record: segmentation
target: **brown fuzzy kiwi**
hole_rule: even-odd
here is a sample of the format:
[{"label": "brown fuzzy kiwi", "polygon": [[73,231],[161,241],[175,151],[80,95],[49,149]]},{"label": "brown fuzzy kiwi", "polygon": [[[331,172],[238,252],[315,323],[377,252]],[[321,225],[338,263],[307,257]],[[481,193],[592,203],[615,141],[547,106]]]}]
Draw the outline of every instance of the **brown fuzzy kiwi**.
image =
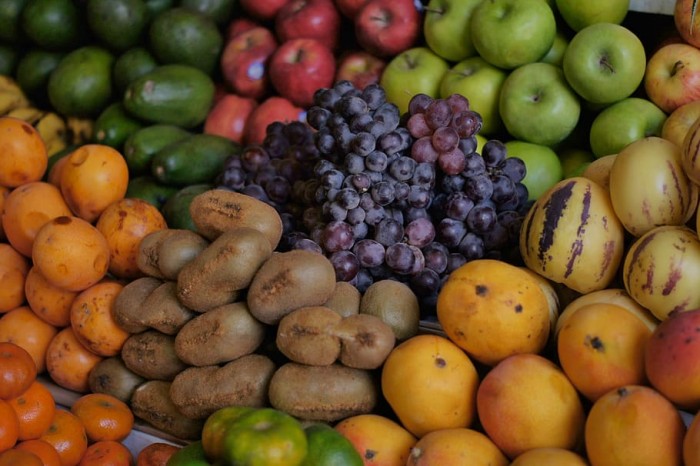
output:
[{"label": "brown fuzzy kiwi", "polygon": [[116,324],[125,331],[133,334],[142,332],[148,329],[148,325],[143,323],[141,314],[143,303],[151,293],[163,283],[161,279],[149,276],[135,279],[124,286],[115,299],[112,308],[112,316]]},{"label": "brown fuzzy kiwi", "polygon": [[215,365],[202,367],[192,367],[185,370],[176,376],[170,388],[170,398],[182,414],[193,419],[204,419],[218,409],[231,405],[255,407],[262,407],[268,404],[267,394],[269,383],[276,368],[272,360],[264,356],[256,354],[250,354],[239,358],[222,366]]},{"label": "brown fuzzy kiwi", "polygon": [[208,241],[200,235],[190,230],[184,229],[178,229],[172,234],[167,236],[160,241],[157,250],[158,259],[157,264],[162,275],[169,280],[177,280],[178,275],[183,266],[192,260],[209,245]]},{"label": "brown fuzzy kiwi", "polygon": [[335,422],[350,416],[370,413],[375,408],[379,396],[377,384],[369,371],[347,367],[336,363],[328,366],[312,366],[290,362],[277,369],[270,382],[269,391],[269,399],[272,406],[300,419],[318,421]]},{"label": "brown fuzzy kiwi", "polygon": [[206,248],[180,270],[177,281],[177,297],[184,305],[199,312],[204,312],[215,307],[236,301],[241,291],[248,287],[257,271],[272,254],[269,242],[263,233],[252,228],[240,227],[222,233]]},{"label": "brown fuzzy kiwi", "polygon": [[142,324],[166,334],[170,335],[174,335],[189,321],[197,314],[182,304],[177,298],[177,284],[173,281],[169,280],[164,282],[150,293],[141,306],[140,321]]},{"label": "brown fuzzy kiwi", "polygon": [[167,228],[154,231],[144,236],[139,243],[139,249],[137,257],[137,266],[139,270],[148,276],[163,279],[165,278],[161,271],[158,263],[159,259],[159,246],[162,241],[169,236],[176,234],[176,230]]},{"label": "brown fuzzy kiwi", "polygon": [[361,297],[362,295],[356,287],[348,282],[342,281],[337,281],[333,293],[323,306],[325,306],[333,310],[343,317],[345,317],[359,313]]},{"label": "brown fuzzy kiwi", "polygon": [[307,306],[319,306],[326,302],[334,292],[336,280],[335,270],[329,259],[320,253],[300,249],[283,252],[276,252],[263,264],[255,275],[248,289],[247,300],[249,308],[254,317],[267,324],[276,324],[287,314],[296,309]]},{"label": "brown fuzzy kiwi", "polygon": [[223,363],[230,361],[251,353],[257,349],[263,341],[267,330],[266,326],[254,318],[250,313],[245,302],[238,302],[220,306],[199,315],[190,321],[180,330],[175,338],[175,352],[183,362],[195,366],[205,366]]},{"label": "brown fuzzy kiwi", "polygon": [[392,328],[378,317],[367,314],[356,314],[345,318],[334,328],[334,332],[341,342],[341,349],[339,357],[340,362],[346,366],[361,369],[375,369],[381,366],[395,345],[396,339]]},{"label": "brown fuzzy kiwi", "polygon": [[174,348],[174,336],[164,334],[155,330],[148,330],[141,333],[132,335],[124,342],[121,352],[121,356],[127,368],[139,375],[149,380],[164,380],[171,381],[174,377],[188,366],[178,358]]},{"label": "brown fuzzy kiwi", "polygon": [[420,308],[418,298],[408,285],[392,279],[385,279],[375,282],[367,288],[362,296],[360,307],[360,313],[374,315],[380,318],[392,327],[397,340],[404,340],[416,335],[419,329],[420,319]]},{"label": "brown fuzzy kiwi", "polygon": [[329,308],[322,306],[309,306],[294,310],[281,319],[277,328],[276,341],[277,346],[282,353],[292,361],[304,364],[321,366],[331,364],[337,360],[341,350],[341,341],[334,333],[334,329],[342,320],[341,316]]},{"label": "brown fuzzy kiwi", "polygon": [[128,403],[135,389],[147,380],[127,368],[120,356],[115,356],[103,359],[97,363],[89,373],[88,382],[91,393],[100,393],[112,395],[123,402]]},{"label": "brown fuzzy kiwi", "polygon": [[151,425],[160,431],[183,440],[196,440],[201,438],[202,429],[205,421],[201,419],[192,419],[182,414],[172,401],[170,397],[170,391],[171,381],[149,380],[137,387],[132,396],[130,406],[135,416]]},{"label": "brown fuzzy kiwi", "polygon": [[268,240],[272,250],[276,249],[282,236],[283,227],[281,218],[275,208],[269,204],[247,195],[233,191],[222,189],[212,189],[194,197],[189,208],[192,219],[197,231],[207,239],[213,240],[226,231],[240,227],[249,227],[264,233]]}]

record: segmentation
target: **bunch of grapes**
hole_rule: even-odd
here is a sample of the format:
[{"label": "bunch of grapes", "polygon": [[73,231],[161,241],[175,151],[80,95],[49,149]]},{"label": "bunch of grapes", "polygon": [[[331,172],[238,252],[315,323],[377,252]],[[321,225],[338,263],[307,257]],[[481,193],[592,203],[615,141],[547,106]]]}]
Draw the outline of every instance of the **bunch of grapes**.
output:
[{"label": "bunch of grapes", "polygon": [[[325,254],[332,262],[338,280],[350,282],[362,292],[375,281],[390,278],[407,283],[421,300],[422,308],[428,312],[433,309],[440,288],[451,271],[468,261],[479,258],[505,258],[517,250],[518,232],[527,207],[528,192],[522,183],[526,167],[520,158],[507,157],[505,145],[498,140],[489,140],[478,154],[476,137],[482,125],[481,116],[470,109],[468,99],[456,94],[441,100],[420,93],[411,99],[407,114],[401,115],[396,105],[387,101],[383,88],[375,83],[360,90],[347,81],[339,81],[333,87],[320,89],[314,95],[314,105],[308,109],[306,133],[299,123],[270,125],[265,143],[245,149],[239,161],[230,160],[222,177],[222,184],[271,203],[286,217],[282,246],[289,249],[310,249]],[[295,170],[284,168],[289,160],[294,161]],[[267,158],[254,154],[267,152]]]}]

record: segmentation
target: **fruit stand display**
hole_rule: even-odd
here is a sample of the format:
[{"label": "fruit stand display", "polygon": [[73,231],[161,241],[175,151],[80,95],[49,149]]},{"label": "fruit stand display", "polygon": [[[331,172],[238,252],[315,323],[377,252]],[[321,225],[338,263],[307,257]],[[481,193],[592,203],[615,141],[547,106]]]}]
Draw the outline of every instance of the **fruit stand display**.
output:
[{"label": "fruit stand display", "polygon": [[696,334],[700,317],[699,106],[700,43],[694,1],[574,0],[0,0],[0,465],[125,466],[237,465],[241,466],[612,465],[700,465],[700,344]]}]

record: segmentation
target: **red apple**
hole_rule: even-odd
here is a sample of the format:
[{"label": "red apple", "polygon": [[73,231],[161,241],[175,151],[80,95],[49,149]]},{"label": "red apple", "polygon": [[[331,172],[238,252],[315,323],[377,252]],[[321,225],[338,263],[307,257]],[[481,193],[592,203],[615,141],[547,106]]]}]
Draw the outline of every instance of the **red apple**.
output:
[{"label": "red apple", "polygon": [[225,31],[225,42],[228,43],[232,39],[241,33],[260,26],[260,23],[246,17],[239,17],[232,20],[228,25]]},{"label": "red apple", "polygon": [[272,123],[278,121],[285,123],[293,121],[305,121],[305,115],[304,109],[294,105],[291,101],[283,97],[277,96],[271,96],[260,103],[251,113],[247,122],[244,137],[244,144],[260,144],[264,139],[266,134],[267,126]]},{"label": "red apple", "polygon": [[700,49],[688,44],[675,43],[664,46],[655,52],[648,60],[644,80],[644,88],[649,99],[668,114],[683,104],[700,99]]},{"label": "red apple", "polygon": [[272,31],[262,26],[259,26],[241,33],[228,42],[223,51],[220,62],[223,80],[234,92],[242,96],[259,99],[266,94],[269,88],[269,80],[267,70],[268,61],[270,57],[277,48],[278,44]]},{"label": "red apple", "polygon": [[695,11],[696,7],[696,0],[676,0],[673,13],[675,26],[678,32],[685,41],[693,46],[700,47],[700,15]]},{"label": "red apple", "polygon": [[310,38],[318,40],[334,50],[339,41],[341,17],[332,0],[290,0],[278,13],[275,18],[275,28],[279,42],[300,38]]},{"label": "red apple", "polygon": [[355,17],[355,35],[358,43],[363,49],[376,56],[383,57],[394,56],[411,47],[415,44],[420,35],[421,17],[412,0],[368,0]]},{"label": "red apple", "polygon": [[343,15],[352,20],[354,19],[359,11],[362,7],[369,0],[334,0],[336,7],[341,13]]},{"label": "red apple", "polygon": [[234,94],[227,94],[214,104],[208,114],[204,124],[203,132],[207,134],[212,134],[226,137],[238,143],[242,143],[245,132],[247,120],[258,104],[256,100]]},{"label": "red apple", "polygon": [[357,89],[363,89],[369,84],[379,82],[382,73],[386,65],[386,61],[367,52],[363,51],[350,51],[340,57],[337,63],[337,67],[335,81],[346,80],[351,82]]},{"label": "red apple", "polygon": [[259,20],[266,21],[274,20],[277,13],[289,0],[240,0],[239,4],[242,9],[252,17]]},{"label": "red apple", "polygon": [[320,88],[331,87],[334,81],[336,67],[335,58],[330,48],[317,40],[303,38],[290,40],[281,44],[279,48],[273,53],[269,63],[269,74],[272,85],[278,93],[300,107],[308,107],[312,105],[314,93]]}]

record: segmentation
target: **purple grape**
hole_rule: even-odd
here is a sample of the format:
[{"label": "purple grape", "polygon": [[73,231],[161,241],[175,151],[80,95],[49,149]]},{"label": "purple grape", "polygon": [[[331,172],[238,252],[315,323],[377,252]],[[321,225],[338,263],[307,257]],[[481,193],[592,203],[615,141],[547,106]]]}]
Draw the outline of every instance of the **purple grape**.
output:
[{"label": "purple grape", "polygon": [[446,127],[441,127],[436,129],[432,135],[431,140],[432,144],[436,151],[441,152],[448,152],[458,148],[460,140],[460,136],[454,128],[448,126]]},{"label": "purple grape", "polygon": [[466,224],[471,231],[482,234],[490,230],[497,221],[497,212],[491,205],[484,203],[473,206],[466,218]]},{"label": "purple grape", "polygon": [[349,209],[347,212],[346,220],[349,224],[353,225],[364,222],[366,217],[366,211],[360,207],[355,207],[357,208]]},{"label": "purple grape", "polygon": [[385,218],[386,216],[384,208],[380,204],[375,204],[374,206],[368,209],[364,209],[366,210],[365,224],[366,223],[371,226],[375,226]]},{"label": "purple grape", "polygon": [[466,226],[463,222],[449,218],[443,218],[436,226],[436,237],[438,240],[449,248],[453,248],[457,247],[459,243],[467,232]]},{"label": "purple grape", "polygon": [[456,129],[461,139],[462,138],[470,138],[480,131],[482,124],[482,119],[480,115],[473,111],[463,111],[455,114],[452,118],[450,125]]},{"label": "purple grape", "polygon": [[465,167],[463,171],[462,170],[462,175],[466,177],[471,177],[484,174],[487,172],[485,163],[483,159],[479,154],[475,153],[471,153],[466,155],[465,156]]},{"label": "purple grape", "polygon": [[464,192],[473,200],[477,202],[487,199],[490,199],[493,193],[493,185],[489,176],[483,173],[482,175],[472,176],[465,178]]},{"label": "purple grape", "polygon": [[449,249],[441,243],[436,242],[432,242],[425,246],[422,250],[425,261],[425,267],[433,270],[439,274],[442,274],[447,269],[448,263]]},{"label": "purple grape", "polygon": [[361,239],[355,243],[352,249],[362,267],[369,268],[376,267],[384,263],[385,249],[384,245],[373,239]]},{"label": "purple grape", "polygon": [[386,168],[388,164],[388,159],[387,154],[379,150],[375,150],[366,156],[365,165],[367,169],[377,172],[383,172]]},{"label": "purple grape", "polygon": [[369,233],[369,227],[366,222],[362,222],[351,225],[353,233],[355,240],[360,240],[366,238]]},{"label": "purple grape", "polygon": [[376,140],[374,136],[370,133],[366,132],[361,132],[356,134],[349,148],[355,153],[361,156],[365,156],[375,150],[376,144]]},{"label": "purple grape", "polygon": [[408,244],[404,243],[396,243],[386,247],[385,260],[386,264],[396,273],[401,274],[408,274],[414,271],[416,259],[414,252]]},{"label": "purple grape", "polygon": [[436,176],[434,164],[428,163],[418,163],[415,167],[413,174],[410,180],[410,183],[413,184],[421,185],[432,188],[435,182],[435,176]]},{"label": "purple grape", "polygon": [[468,261],[463,254],[457,252],[448,254],[448,259],[446,273],[448,275],[463,265]]},{"label": "purple grape", "polygon": [[322,247],[314,241],[309,238],[301,238],[293,242],[292,249],[298,249],[310,251],[314,252],[323,253]]},{"label": "purple grape", "polygon": [[390,155],[400,151],[403,147],[403,140],[399,133],[392,131],[384,134],[377,138],[377,145],[379,149],[388,155]]},{"label": "purple grape", "polygon": [[259,145],[248,145],[241,154],[241,165],[247,172],[256,172],[261,168],[269,164],[270,159],[267,153],[263,147]]},{"label": "purple grape", "polygon": [[499,167],[502,173],[507,176],[516,183],[522,181],[526,174],[526,166],[523,160],[519,158],[515,157],[507,157]]},{"label": "purple grape", "polygon": [[458,250],[465,258],[468,261],[482,258],[485,252],[484,243],[482,239],[479,236],[472,232],[468,232],[459,243]]},{"label": "purple grape", "polygon": [[349,188],[344,188],[339,190],[336,196],[335,201],[342,207],[348,210],[353,209],[359,206],[360,202],[360,195],[355,189]]},{"label": "purple grape", "polygon": [[352,229],[350,225],[343,221],[330,221],[323,229],[320,244],[326,251],[333,252],[350,249],[354,243],[354,237]]},{"label": "purple grape", "polygon": [[434,163],[437,161],[439,154],[435,149],[432,143],[432,138],[429,136],[425,136],[418,139],[412,144],[411,151],[411,157],[419,163]]},{"label": "purple grape", "polygon": [[415,138],[419,138],[429,136],[434,132],[427,124],[423,113],[415,113],[407,120],[406,125],[411,135]]},{"label": "purple grape", "polygon": [[449,125],[452,119],[452,111],[448,102],[443,99],[435,99],[429,104],[424,113],[425,115],[426,123],[430,128],[434,130],[441,127]]},{"label": "purple grape", "polygon": [[291,187],[287,179],[281,176],[274,176],[266,181],[263,186],[268,196],[273,202],[284,203],[289,199],[291,192]]},{"label": "purple grape", "polygon": [[468,99],[464,96],[460,94],[454,93],[445,99],[450,106],[453,113],[456,113],[464,111],[468,111],[470,108],[470,104]]},{"label": "purple grape", "polygon": [[404,156],[400,156],[391,163],[388,168],[389,174],[394,178],[399,181],[406,181],[411,179],[414,173],[417,163],[415,160],[410,157]]},{"label": "purple grape", "polygon": [[476,151],[478,144],[475,136],[467,138],[460,138],[458,145],[459,149],[466,155],[472,154]]},{"label": "purple grape", "polygon": [[439,274],[435,271],[429,268],[422,268],[424,269],[411,277],[410,284],[412,290],[420,297],[436,294],[440,287],[441,282]]},{"label": "purple grape", "polygon": [[370,132],[369,131],[374,120],[371,114],[367,113],[363,113],[352,117],[349,122],[349,127],[352,132],[357,133],[365,131]]},{"label": "purple grape", "polygon": [[402,240],[404,233],[404,228],[401,222],[399,222],[391,218],[385,218],[374,225],[374,235],[373,239],[386,247]]},{"label": "purple grape", "polygon": [[393,186],[387,181],[383,181],[373,185],[370,191],[374,202],[381,206],[386,206],[394,200],[394,195],[395,195]]},{"label": "purple grape", "polygon": [[361,97],[367,104],[370,110],[376,109],[380,106],[386,102],[386,94],[384,89],[377,83],[370,83],[362,89]]},{"label": "purple grape", "polygon": [[498,205],[502,204],[514,199],[517,203],[517,194],[515,184],[510,178],[504,175],[495,175],[491,177],[493,188],[492,200]]},{"label": "purple grape", "polygon": [[350,281],[356,276],[360,266],[358,259],[351,251],[344,250],[334,252],[330,255],[329,259],[334,268],[336,275],[336,280],[341,281]]},{"label": "purple grape", "polygon": [[424,217],[413,220],[406,225],[404,229],[404,233],[407,239],[407,243],[421,248],[431,243],[434,239],[436,234],[434,225],[430,219]]},{"label": "purple grape", "polygon": [[488,167],[496,167],[500,165],[506,158],[507,152],[506,146],[502,142],[498,140],[492,139],[485,143],[482,149],[482,156],[485,162]]},{"label": "purple grape", "polygon": [[352,174],[356,174],[362,172],[366,169],[365,164],[365,158],[357,154],[353,153],[348,153],[345,159],[345,169],[348,173]]},{"label": "purple grape", "polygon": [[434,99],[428,95],[423,93],[418,93],[413,96],[410,100],[408,104],[408,111],[411,116],[418,113],[424,113],[429,105]]},{"label": "purple grape", "polygon": [[416,208],[426,208],[429,206],[432,199],[432,193],[431,189],[425,186],[421,185],[411,185],[411,187],[407,201],[410,206]]},{"label": "purple grape", "polygon": [[466,160],[464,155],[458,147],[450,151],[439,153],[438,160],[437,162],[442,172],[448,175],[456,175],[462,173],[466,166]]},{"label": "purple grape", "polygon": [[462,192],[454,192],[448,195],[445,205],[445,214],[450,218],[459,221],[465,221],[469,213],[475,205],[474,201]]}]

